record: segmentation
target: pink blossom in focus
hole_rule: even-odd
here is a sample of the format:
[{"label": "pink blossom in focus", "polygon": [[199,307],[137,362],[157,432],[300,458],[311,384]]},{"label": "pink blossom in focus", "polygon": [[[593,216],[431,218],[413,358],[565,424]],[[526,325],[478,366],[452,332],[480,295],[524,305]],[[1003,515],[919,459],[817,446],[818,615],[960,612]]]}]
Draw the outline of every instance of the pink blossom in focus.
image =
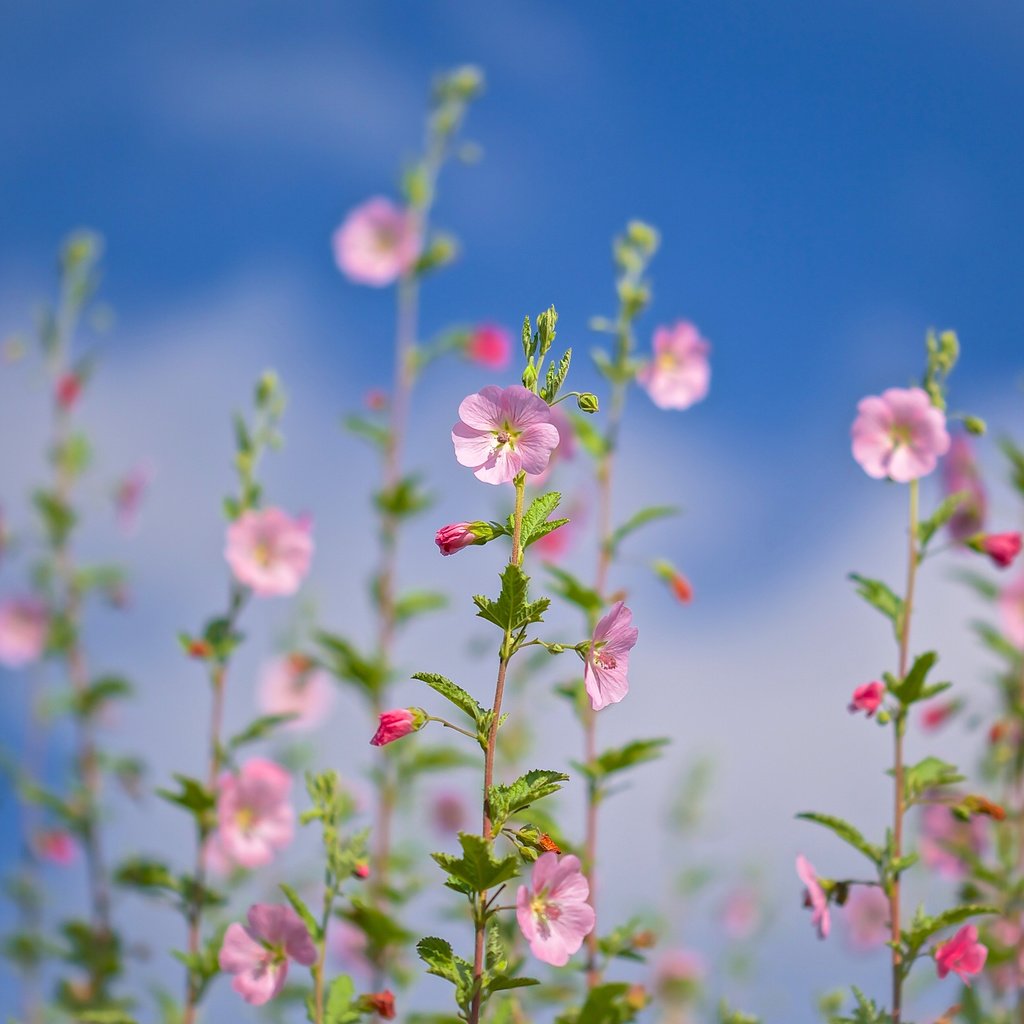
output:
[{"label": "pink blossom in focus", "polygon": [[857,950],[868,951],[884,944],[890,937],[890,908],[889,901],[882,889],[876,886],[858,886],[852,888],[843,909],[850,943]]},{"label": "pink blossom in focus", "polygon": [[465,351],[467,357],[474,362],[488,369],[502,370],[508,367],[511,359],[512,342],[509,332],[502,327],[490,324],[481,324],[468,335]]},{"label": "pink blossom in focus", "polygon": [[521,471],[531,474],[540,473],[547,466],[551,453],[559,445],[559,433],[552,421],[550,408],[540,397],[521,385],[514,385],[503,389],[490,384],[479,392],[464,399],[459,407],[459,421],[451,431],[457,462],[471,469],[479,480],[493,484],[508,483]]},{"label": "pink blossom in focus", "polygon": [[339,269],[353,282],[378,287],[390,285],[413,268],[420,254],[422,243],[421,234],[415,216],[410,210],[397,206],[385,197],[374,197],[352,210],[334,234],[332,239],[335,261]]},{"label": "pink blossom in focus", "polygon": [[290,959],[304,966],[310,966],[317,961],[317,951],[307,927],[291,907],[283,904],[254,904],[247,913],[248,925],[233,923],[226,930],[219,955],[219,966],[224,972],[234,975],[232,986],[250,1005],[263,1005],[279,994],[285,984]]},{"label": "pink blossom in focus", "polygon": [[49,620],[46,605],[32,597],[14,597],[0,602],[0,664],[13,669],[19,668],[38,660],[45,650],[49,627]]},{"label": "pink blossom in focus", "polygon": [[585,937],[595,926],[595,913],[588,903],[589,885],[581,870],[578,858],[573,855],[560,856],[550,851],[541,855],[534,864],[529,886],[521,885],[517,893],[517,918],[521,932],[529,943],[531,951],[539,960],[554,966],[564,966],[572,955],[578,951]]},{"label": "pink blossom in focus", "polygon": [[116,484],[114,492],[114,503],[118,523],[122,530],[129,532],[134,528],[144,494],[152,479],[151,470],[146,466],[137,466],[130,471]]},{"label": "pink blossom in focus", "polygon": [[975,816],[966,822],[956,817],[948,806],[940,804],[926,804],[922,810],[919,849],[922,862],[942,877],[953,880],[961,879],[967,871],[964,855],[977,855],[983,852],[987,845],[987,830],[983,819]]},{"label": "pink blossom in focus", "polygon": [[541,472],[529,474],[529,482],[539,488],[545,486],[552,473],[560,462],[573,460],[576,450],[576,434],[571,420],[563,408],[563,404],[552,406],[549,410],[552,423],[558,432],[559,439],[557,447],[552,452],[547,465]]},{"label": "pink blossom in focus", "polygon": [[220,780],[217,804],[217,815],[221,848],[227,859],[245,868],[255,868],[270,863],[277,852],[291,842],[294,829],[294,812],[289,799],[292,782],[291,775],[278,764],[262,758],[253,758],[244,763],[237,774],[225,773]]},{"label": "pink blossom in focus", "polygon": [[938,463],[938,458],[947,452],[951,444],[944,413],[933,405],[927,393],[919,388],[904,389],[890,388],[878,396],[869,396],[859,401],[857,417],[851,428],[853,456],[869,476],[880,479],[888,477],[897,482],[905,483],[931,473]]},{"label": "pink blossom in focus", "polygon": [[679,321],[672,326],[657,328],[654,335],[652,360],[638,374],[638,381],[647,391],[655,405],[663,409],[685,409],[703,399],[708,393],[711,373],[709,360],[710,344],[700,336],[696,327],[689,322]]},{"label": "pink blossom in focus", "polygon": [[873,681],[855,688],[848,709],[849,713],[865,712],[867,717],[871,718],[883,702],[885,691],[884,685],[879,681]]},{"label": "pink blossom in focus", "polygon": [[800,881],[805,885],[804,905],[812,910],[811,924],[818,929],[819,938],[824,939],[830,934],[830,915],[827,896],[819,882],[815,869],[803,855],[798,855],[796,862],[796,871]]},{"label": "pink blossom in focus", "polygon": [[228,527],[225,556],[236,579],[261,596],[287,596],[296,592],[309,569],[313,548],[310,520],[306,517],[292,518],[277,507],[257,511],[246,511]]},{"label": "pink blossom in focus", "polygon": [[48,829],[38,833],[34,838],[34,847],[39,857],[51,863],[66,867],[76,859],[77,847],[74,839],[68,831],[61,829]]},{"label": "pink blossom in focus", "polygon": [[386,711],[380,714],[378,728],[370,742],[373,746],[383,746],[402,738],[418,730],[425,722],[425,716],[419,709],[399,708]]},{"label": "pink blossom in focus", "polygon": [[1011,643],[1020,648],[1024,648],[1024,575],[1022,575],[1001,590],[998,600],[998,604],[1003,631],[1006,637]]},{"label": "pink blossom in focus", "polygon": [[485,543],[485,538],[476,534],[473,529],[475,524],[470,522],[459,522],[444,526],[438,530],[435,536],[435,543],[443,556],[449,556],[469,546]]},{"label": "pink blossom in focus", "polygon": [[948,496],[958,493],[966,494],[946,527],[953,540],[963,542],[983,528],[987,512],[987,496],[970,439],[961,432],[952,437],[949,451],[942,463],[943,492]]},{"label": "pink blossom in focus", "polygon": [[984,967],[988,951],[986,947],[978,941],[978,931],[975,925],[965,925],[949,940],[934,947],[934,955],[939,979],[945,978],[950,972],[957,974],[966,985],[970,985],[970,976],[979,974]]},{"label": "pink blossom in focus", "polygon": [[302,654],[294,653],[271,661],[265,668],[260,679],[259,694],[260,709],[264,715],[278,715],[293,714],[298,716],[287,723],[285,727],[294,730],[304,730],[314,728],[326,717],[332,705],[334,697],[333,685],[327,673]]},{"label": "pink blossom in focus", "polygon": [[1005,568],[1010,566],[1021,552],[1022,546],[1021,534],[1017,532],[1006,532],[998,534],[983,534],[971,539],[970,545],[973,549],[988,556],[994,565],[1000,568]]},{"label": "pink blossom in focus", "polygon": [[637,642],[638,629],[632,626],[632,612],[620,601],[598,622],[595,628],[587,656],[584,677],[585,687],[595,711],[622,700],[628,692],[628,666],[630,652]]},{"label": "pink blossom in focus", "polygon": [[454,834],[464,828],[467,820],[467,812],[465,802],[461,795],[455,792],[448,791],[437,794],[432,801],[431,808],[431,816],[436,829],[443,834]]},{"label": "pink blossom in focus", "polygon": [[758,929],[762,922],[762,912],[760,899],[757,891],[752,885],[740,885],[727,894],[721,910],[721,922],[724,932],[733,940],[741,941],[750,938]]}]

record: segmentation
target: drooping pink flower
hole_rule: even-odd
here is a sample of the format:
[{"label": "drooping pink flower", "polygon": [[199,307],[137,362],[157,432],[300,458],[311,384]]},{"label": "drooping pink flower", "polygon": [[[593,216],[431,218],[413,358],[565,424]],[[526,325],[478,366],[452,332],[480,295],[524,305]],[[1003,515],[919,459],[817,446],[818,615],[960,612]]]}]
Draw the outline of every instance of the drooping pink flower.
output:
[{"label": "drooping pink flower", "polygon": [[318,667],[307,657],[299,653],[293,653],[269,662],[262,673],[259,691],[260,709],[265,715],[297,715],[285,727],[294,730],[304,730],[314,728],[326,717],[333,703],[334,691],[330,678],[326,672]]},{"label": "drooping pink flower", "polygon": [[147,465],[133,467],[116,485],[114,491],[114,504],[118,523],[122,530],[129,532],[134,528],[144,494],[151,481],[152,473]]},{"label": "drooping pink flower", "polygon": [[919,849],[922,862],[942,877],[955,880],[963,877],[969,869],[964,857],[982,853],[987,845],[987,830],[983,819],[976,816],[965,822],[958,818],[949,807],[942,804],[927,804],[922,810]]},{"label": "drooping pink flower", "polygon": [[721,924],[727,936],[734,940],[740,941],[750,938],[759,928],[763,919],[761,900],[755,887],[749,884],[735,886],[727,895],[721,908]]},{"label": "drooping pink flower", "polygon": [[664,409],[685,409],[706,397],[709,389],[711,372],[709,360],[710,344],[701,337],[695,325],[685,321],[679,321],[671,326],[663,326],[656,329],[653,340],[653,358],[638,374],[638,381],[647,391],[655,405]]},{"label": "drooping pink flower", "polygon": [[47,829],[40,832],[35,836],[33,845],[40,858],[54,864],[66,867],[76,859],[77,847],[74,839],[68,831],[61,829]]},{"label": "drooping pink flower", "polygon": [[933,405],[927,393],[921,388],[890,388],[878,396],[869,396],[858,402],[858,415],[851,428],[853,456],[869,476],[879,479],[888,477],[897,482],[905,483],[931,473],[938,463],[938,458],[948,452],[950,441],[944,413]]},{"label": "drooping pink flower", "polygon": [[21,668],[39,659],[45,649],[49,628],[49,618],[45,604],[32,597],[15,597],[0,602],[0,664],[12,669]]},{"label": "drooping pink flower", "polygon": [[552,421],[550,408],[540,397],[521,385],[514,385],[503,389],[491,384],[477,393],[466,397],[459,406],[459,421],[451,431],[457,462],[471,469],[479,480],[493,484],[509,483],[521,470],[531,474],[539,473],[547,466],[551,453],[559,445],[559,433]]},{"label": "drooping pink flower", "polygon": [[630,652],[637,642],[638,629],[632,626],[632,612],[619,600],[596,625],[587,655],[584,676],[585,687],[595,711],[622,700],[628,692],[628,668]]},{"label": "drooping pink flower", "polygon": [[581,870],[578,858],[572,855],[560,856],[550,851],[541,855],[534,864],[529,886],[521,885],[517,893],[517,918],[521,932],[529,943],[531,951],[539,960],[554,966],[564,966],[579,949],[585,937],[595,926],[595,913],[588,903],[589,885]]},{"label": "drooping pink flower", "polygon": [[879,681],[873,681],[855,688],[848,709],[849,713],[865,712],[868,718],[872,717],[883,702],[885,691],[884,684]]},{"label": "drooping pink flower", "polygon": [[470,360],[486,368],[500,370],[507,368],[511,358],[512,342],[508,331],[502,327],[491,324],[481,324],[469,333],[466,340],[465,353]]},{"label": "drooping pink flower", "polygon": [[441,834],[455,834],[463,828],[467,819],[466,804],[461,795],[452,791],[447,791],[436,794],[431,804],[431,816],[435,827]]},{"label": "drooping pink flower", "polygon": [[949,701],[931,701],[922,711],[920,721],[922,729],[927,732],[935,732],[958,713],[963,703],[959,700],[951,700]]},{"label": "drooping pink flower", "polygon": [[978,932],[976,926],[968,924],[963,926],[951,939],[935,946],[933,951],[939,979],[945,978],[950,972],[957,974],[964,984],[970,985],[970,977],[980,973],[986,961],[988,950],[978,939]]},{"label": "drooping pink flower", "polygon": [[278,508],[245,512],[228,526],[225,556],[236,579],[261,596],[286,596],[296,592],[308,571],[313,551],[310,520],[306,517],[293,518]]},{"label": "drooping pink flower", "polygon": [[805,885],[804,905],[812,910],[811,924],[818,929],[819,938],[824,939],[830,934],[830,915],[827,896],[818,879],[817,874],[813,866],[803,855],[798,855],[796,862],[796,871],[800,881]]},{"label": "drooping pink flower", "polygon": [[220,843],[225,856],[231,861],[245,868],[254,868],[270,863],[277,852],[291,842],[294,830],[294,811],[289,799],[292,782],[291,775],[278,764],[262,758],[251,758],[243,764],[237,774],[225,773],[220,779],[217,806],[217,813]]},{"label": "drooping pink flower", "polygon": [[998,534],[983,534],[977,535],[969,540],[969,546],[980,553],[987,555],[995,566],[1002,568],[1009,567],[1021,552],[1022,546],[1022,538],[1020,532],[1006,532]]},{"label": "drooping pink flower", "polygon": [[398,708],[386,711],[380,714],[378,728],[370,742],[373,746],[384,746],[421,729],[426,722],[426,714],[420,708]]},{"label": "drooping pink flower", "polygon": [[867,951],[883,945],[890,938],[890,908],[889,901],[882,889],[876,886],[858,886],[853,887],[844,906],[844,916],[848,929],[848,936],[850,944],[859,951]]},{"label": "drooping pink flower", "polygon": [[942,463],[943,490],[947,496],[959,493],[966,494],[946,527],[953,541],[963,542],[983,528],[988,506],[987,495],[969,438],[964,433],[958,433],[952,438],[949,451]]},{"label": "drooping pink flower", "polygon": [[283,904],[254,904],[247,913],[248,925],[233,923],[226,930],[219,955],[219,967],[233,976],[232,987],[250,1005],[263,1005],[280,993],[286,981],[290,959],[303,966],[311,966],[317,960],[317,950],[307,927],[291,907]]},{"label": "drooping pink flower", "polygon": [[1017,647],[1024,648],[1024,574],[1002,588],[999,595],[998,604],[1003,631],[1007,639]]},{"label": "drooping pink flower", "polygon": [[370,199],[351,211],[333,235],[332,242],[336,264],[349,279],[357,283],[378,287],[390,285],[412,269],[420,255],[422,239],[416,216],[410,210],[397,206],[387,198],[378,196]]}]

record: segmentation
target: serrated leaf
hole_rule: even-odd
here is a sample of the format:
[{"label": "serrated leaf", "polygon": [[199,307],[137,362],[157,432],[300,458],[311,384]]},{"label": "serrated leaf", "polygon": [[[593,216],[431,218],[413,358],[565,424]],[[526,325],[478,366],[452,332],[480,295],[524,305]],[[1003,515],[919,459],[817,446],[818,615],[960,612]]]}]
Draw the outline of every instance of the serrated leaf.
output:
[{"label": "serrated leaf", "polygon": [[532,770],[523,775],[510,784],[495,784],[490,787],[488,798],[493,835],[497,835],[504,823],[513,815],[529,807],[535,802],[561,789],[561,783],[568,781],[569,776],[561,772],[549,770]]},{"label": "serrated leaf", "polygon": [[599,614],[603,607],[603,600],[599,594],[570,573],[558,567],[551,565],[545,565],[545,569],[552,578],[554,591],[565,600],[579,608],[589,616]]},{"label": "serrated leaf", "polygon": [[963,781],[964,777],[955,766],[929,755],[916,764],[906,767],[904,771],[904,788],[906,801],[912,804],[923,792]]},{"label": "serrated leaf", "polygon": [[816,823],[830,830],[845,842],[860,852],[877,865],[881,862],[883,853],[880,847],[867,841],[860,831],[844,820],[834,816],[812,812],[804,812],[795,816],[799,819]]},{"label": "serrated leaf", "polygon": [[431,856],[452,878],[463,883],[474,892],[482,892],[518,876],[519,872],[519,862],[517,856],[511,855],[499,859],[495,857],[490,843],[480,835],[460,832],[458,838],[463,851],[461,856],[445,853],[435,853]]},{"label": "serrated leaf", "polygon": [[[561,494],[557,492],[552,492],[538,496],[532,501],[523,515],[521,534],[521,542],[524,549],[537,538],[535,535],[539,529],[546,524],[551,514],[558,506],[561,500]],[[510,521],[509,527],[510,531],[513,525]]]},{"label": "serrated leaf", "polygon": [[506,566],[501,575],[502,587],[498,599],[492,600],[480,595],[474,596],[473,600],[478,609],[478,616],[492,622],[500,628],[511,633],[531,623],[540,621],[550,602],[546,597],[533,602],[527,602],[529,578],[518,566],[510,563]]},{"label": "serrated leaf", "polygon": [[463,1008],[467,1002],[474,983],[473,966],[469,962],[454,954],[450,943],[438,937],[426,937],[417,942],[417,953],[425,965],[428,973],[448,980],[455,986],[457,1001]]},{"label": "serrated leaf", "polygon": [[315,637],[316,641],[324,650],[326,657],[326,667],[339,679],[354,684],[371,697],[377,694],[387,681],[387,669],[379,658],[364,655],[359,651],[346,638],[320,630]]},{"label": "serrated leaf", "polygon": [[169,802],[185,808],[197,816],[212,810],[215,805],[215,796],[197,779],[180,774],[174,774],[173,777],[180,787],[178,792],[162,788],[156,790],[157,795]]},{"label": "serrated leaf", "polygon": [[914,919],[911,929],[904,932],[904,939],[912,950],[920,949],[931,936],[944,929],[958,925],[976,916],[1000,913],[998,908],[990,905],[976,904],[967,904],[948,909],[937,915]]},{"label": "serrated leaf", "polygon": [[446,677],[435,673],[419,672],[413,674],[413,678],[424,682],[469,717],[475,724],[479,723],[485,710],[467,691]]}]

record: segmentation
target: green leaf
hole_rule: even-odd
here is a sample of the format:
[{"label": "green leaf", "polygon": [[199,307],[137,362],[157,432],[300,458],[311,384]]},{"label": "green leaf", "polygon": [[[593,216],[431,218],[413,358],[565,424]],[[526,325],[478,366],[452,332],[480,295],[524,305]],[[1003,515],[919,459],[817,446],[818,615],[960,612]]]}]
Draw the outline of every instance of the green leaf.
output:
[{"label": "green leaf", "polygon": [[178,792],[162,788],[156,790],[157,795],[168,802],[176,804],[198,816],[211,811],[215,805],[215,796],[203,783],[194,778],[180,774],[174,774],[173,777],[180,787]]},{"label": "green leaf", "polygon": [[469,693],[449,679],[440,674],[421,672],[413,674],[412,678],[425,682],[434,690],[448,700],[471,719],[475,724],[479,723],[485,711]]},{"label": "green leaf", "polygon": [[443,978],[451,982],[456,987],[456,1000],[464,1010],[470,999],[474,983],[473,968],[471,963],[454,954],[450,943],[437,937],[427,937],[420,940],[417,945],[417,952],[427,969],[427,973]]},{"label": "green leaf", "polygon": [[568,781],[569,776],[560,772],[549,770],[531,770],[510,784],[495,784],[490,787],[488,798],[493,835],[497,835],[509,817],[529,807],[535,802],[561,789],[561,783]]},{"label": "green leaf", "polygon": [[923,699],[924,686],[927,675],[938,659],[937,652],[930,651],[916,658],[911,668],[903,680],[889,685],[889,690],[901,703],[905,707]]},{"label": "green leaf", "polygon": [[656,759],[661,756],[662,749],[672,742],[669,738],[656,738],[632,741],[621,747],[602,752],[593,763],[585,766],[585,770],[590,777],[596,780],[626,770],[635,765]]},{"label": "green leaf", "polygon": [[540,983],[537,979],[526,977],[515,977],[504,975],[492,975],[488,973],[484,980],[484,990],[487,996],[494,992],[534,986]]},{"label": "green leaf", "polygon": [[361,1014],[357,1008],[352,1005],[356,994],[352,979],[346,975],[340,975],[332,980],[328,989],[325,1002],[325,1024],[351,1024],[361,1018]]},{"label": "green leaf", "polygon": [[323,938],[320,926],[313,914],[294,888],[286,883],[279,883],[279,887],[295,911],[306,926],[316,944]]},{"label": "green leaf", "polygon": [[898,638],[901,630],[904,612],[904,601],[892,591],[890,587],[881,581],[865,577],[852,572],[848,577],[857,584],[857,592],[864,600],[882,613],[893,625],[894,632]]},{"label": "green leaf", "polygon": [[381,450],[387,449],[390,439],[390,431],[385,427],[358,415],[349,415],[343,419],[343,427],[356,436],[362,438]]},{"label": "green leaf", "polygon": [[596,460],[601,459],[609,451],[609,444],[607,440],[590,419],[585,416],[570,412],[570,418],[576,435],[582,447]]},{"label": "green leaf", "polygon": [[830,830],[841,839],[856,849],[877,865],[881,862],[883,855],[882,849],[866,840],[859,830],[844,820],[834,816],[812,812],[804,812],[795,816],[799,819],[814,822]]},{"label": "green leaf", "polygon": [[972,496],[969,491],[959,491],[944,498],[930,517],[920,521],[917,526],[917,535],[922,553],[937,532],[946,525],[962,506],[971,500]]},{"label": "green leaf", "polygon": [[518,876],[519,872],[518,857],[511,855],[499,859],[494,856],[490,843],[480,835],[460,832],[458,837],[463,852],[461,857],[446,853],[435,853],[431,856],[454,880],[464,883],[473,893],[482,892]]},{"label": "green leaf", "polygon": [[565,600],[581,609],[587,616],[599,614],[604,606],[601,596],[570,573],[560,568],[550,565],[545,565],[546,570],[552,578],[554,591]]},{"label": "green leaf", "polygon": [[439,592],[423,591],[411,591],[400,596],[394,604],[394,615],[397,622],[404,623],[416,616],[445,608],[448,603],[447,597]]},{"label": "green leaf", "polygon": [[117,698],[128,697],[132,692],[132,686],[128,680],[120,676],[108,675],[95,680],[91,685],[76,697],[76,708],[79,714],[85,717],[92,715],[108,701]]},{"label": "green leaf", "polygon": [[613,531],[606,544],[606,549],[613,557],[623,540],[632,533],[647,524],[661,519],[677,515],[681,512],[676,506],[649,506],[638,511]]},{"label": "green leaf", "polygon": [[151,893],[176,894],[180,892],[180,883],[165,863],[145,857],[133,857],[121,863],[114,874],[115,885]]},{"label": "green leaf", "polygon": [[944,929],[958,925],[976,916],[998,914],[1000,909],[991,905],[967,904],[948,909],[935,916],[919,915],[912,921],[912,928],[903,933],[904,940],[913,952],[920,949],[931,936]]},{"label": "green leaf", "polygon": [[316,641],[324,651],[327,667],[338,679],[354,684],[368,695],[372,697],[378,694],[387,681],[387,670],[385,665],[379,658],[363,655],[346,638],[320,630],[315,636]]},{"label": "green leaf", "polygon": [[[965,778],[955,766],[930,755],[917,763],[906,768],[904,774],[904,784],[905,798],[908,803],[914,803],[920,795],[926,791],[961,782]],[[891,769],[888,774],[892,774]]]},{"label": "green leaf", "polygon": [[[521,534],[521,542],[524,549],[535,540],[540,539],[536,535],[538,530],[546,524],[551,514],[558,506],[561,500],[561,494],[557,492],[550,492],[534,499],[523,515]],[[510,518],[508,527],[510,534],[514,525]]]},{"label": "green leaf", "polygon": [[493,623],[505,631],[513,632],[533,622],[540,622],[550,602],[546,597],[533,602],[527,602],[529,578],[517,565],[508,564],[501,574],[502,588],[497,600],[492,600],[480,595],[474,596],[473,600],[478,609],[478,616]]},{"label": "green leaf", "polygon": [[294,720],[299,717],[296,713],[281,714],[261,716],[253,721],[243,730],[232,737],[228,742],[228,747],[233,750],[252,742],[258,741],[270,733],[278,726]]},{"label": "green leaf", "polygon": [[405,518],[412,517],[430,506],[433,499],[422,489],[419,475],[409,475],[390,488],[378,492],[374,497],[375,504],[380,511],[395,518]]},{"label": "green leaf", "polygon": [[636,1010],[630,1007],[625,1001],[631,985],[623,982],[599,984],[590,990],[577,1019],[577,1024],[622,1024],[636,1016]]}]

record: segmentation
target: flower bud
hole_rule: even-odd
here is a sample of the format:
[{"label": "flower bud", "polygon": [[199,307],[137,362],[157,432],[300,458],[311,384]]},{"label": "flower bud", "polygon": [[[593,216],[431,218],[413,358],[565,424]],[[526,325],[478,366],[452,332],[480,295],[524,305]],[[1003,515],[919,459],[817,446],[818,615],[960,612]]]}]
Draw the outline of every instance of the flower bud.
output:
[{"label": "flower bud", "polygon": [[469,546],[486,544],[500,534],[492,526],[484,521],[451,523],[439,529],[435,536],[435,542],[443,556],[449,556]]},{"label": "flower bud", "polygon": [[989,534],[979,533],[968,539],[967,544],[971,549],[979,553],[987,555],[996,566],[1003,568],[1009,567],[1020,553],[1022,548],[1022,540],[1020,532],[1005,532],[998,534]]},{"label": "flower bud", "polygon": [[974,436],[983,436],[987,431],[987,426],[986,421],[978,417],[972,416],[963,416],[962,421],[964,427],[968,433]]},{"label": "flower bud", "polygon": [[596,413],[599,409],[599,404],[597,396],[592,393],[583,393],[578,396],[577,401],[579,410],[585,413],[590,414]]},{"label": "flower bud", "polygon": [[370,741],[371,745],[380,746],[386,745],[423,728],[428,718],[427,714],[423,709],[414,707],[394,709],[380,713],[378,729]]}]

